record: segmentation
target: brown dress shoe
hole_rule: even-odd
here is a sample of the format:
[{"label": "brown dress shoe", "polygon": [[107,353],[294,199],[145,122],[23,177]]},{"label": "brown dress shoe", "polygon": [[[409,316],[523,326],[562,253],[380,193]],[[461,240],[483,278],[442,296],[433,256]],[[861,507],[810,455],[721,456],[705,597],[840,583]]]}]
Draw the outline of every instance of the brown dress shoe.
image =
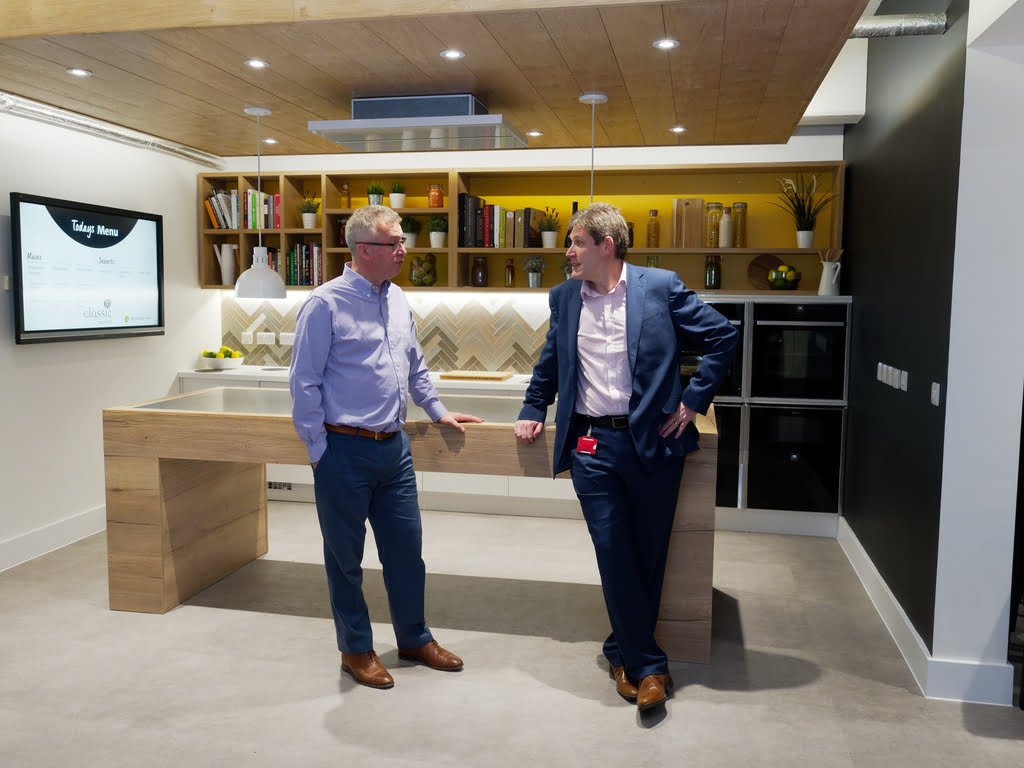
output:
[{"label": "brown dress shoe", "polygon": [[379,689],[388,689],[393,687],[395,681],[384,666],[375,652],[371,650],[365,653],[357,654],[342,653],[342,670],[350,674],[357,683],[366,686]]},{"label": "brown dress shoe", "polygon": [[616,692],[623,698],[631,703],[636,701],[638,694],[638,687],[630,681],[625,672],[624,666],[616,666],[610,668],[609,676],[615,681],[616,687]]},{"label": "brown dress shoe", "polygon": [[638,710],[645,711],[664,702],[673,686],[673,680],[669,674],[655,674],[644,677],[640,683],[636,701]]},{"label": "brown dress shoe", "polygon": [[440,646],[436,641],[433,640],[418,648],[412,649],[399,649],[398,653],[399,657],[404,660],[417,661],[433,669],[444,671],[460,671],[463,667],[463,662],[459,657]]}]

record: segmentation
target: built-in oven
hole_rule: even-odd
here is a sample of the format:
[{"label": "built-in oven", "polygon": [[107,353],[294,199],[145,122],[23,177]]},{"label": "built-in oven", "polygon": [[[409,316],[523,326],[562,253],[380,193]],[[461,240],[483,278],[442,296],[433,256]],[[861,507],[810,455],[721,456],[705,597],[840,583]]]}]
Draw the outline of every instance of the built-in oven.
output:
[{"label": "built-in oven", "polygon": [[749,405],[749,438],[746,469],[747,477],[746,504],[748,508],[833,513],[839,512],[839,497],[844,407],[793,407],[781,405]]},{"label": "built-in oven", "polygon": [[846,398],[847,305],[817,304],[760,303],[753,306],[752,352],[750,378],[750,398],[820,399],[842,401]]},{"label": "built-in oven", "polygon": [[[716,393],[716,397],[740,397],[742,393],[742,383],[744,336],[744,315],[745,305],[741,303],[721,302],[723,303],[707,302],[719,312],[735,327],[739,334],[734,360]],[[683,349],[680,358],[680,376],[684,389],[702,361],[700,350],[691,350]]]}]

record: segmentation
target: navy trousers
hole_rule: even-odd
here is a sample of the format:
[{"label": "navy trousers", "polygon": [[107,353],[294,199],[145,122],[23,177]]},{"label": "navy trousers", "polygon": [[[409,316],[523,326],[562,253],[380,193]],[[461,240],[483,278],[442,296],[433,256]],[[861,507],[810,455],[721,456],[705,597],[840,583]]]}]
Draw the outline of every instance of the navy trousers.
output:
[{"label": "navy trousers", "polygon": [[413,465],[407,437],[404,431],[385,441],[327,432],[327,449],[313,472],[317,511],[324,542],[325,567],[339,650],[346,653],[363,653],[373,648],[372,630],[362,587],[362,563],[367,519],[373,529],[387,593],[393,627],[399,648],[418,648],[433,639],[424,619],[425,567],[422,558],[422,529]]},{"label": "navy trousers", "polygon": [[[572,478],[593,543],[612,632],[604,643],[604,654],[612,666],[624,666],[628,676],[637,682],[647,675],[668,673],[667,657],[654,640],[670,535],[685,457],[664,457],[652,462],[639,460],[629,430],[594,427],[591,433],[598,441],[597,455],[573,453]],[[570,431],[573,446],[586,427]]]}]

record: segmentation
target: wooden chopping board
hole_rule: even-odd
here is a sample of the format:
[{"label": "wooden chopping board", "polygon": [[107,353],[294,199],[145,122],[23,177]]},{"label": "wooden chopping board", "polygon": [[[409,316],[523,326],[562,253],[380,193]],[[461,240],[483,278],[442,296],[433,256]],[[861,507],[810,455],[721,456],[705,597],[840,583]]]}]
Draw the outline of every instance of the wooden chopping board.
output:
[{"label": "wooden chopping board", "polygon": [[747,274],[751,284],[756,288],[763,290],[769,290],[770,288],[768,277],[769,272],[784,262],[777,255],[763,254],[757,256],[749,263]]},{"label": "wooden chopping board", "polygon": [[510,372],[478,371],[464,370],[453,370],[455,371],[442,372],[439,377],[443,380],[465,380],[488,381],[502,381],[511,378],[514,374]]}]

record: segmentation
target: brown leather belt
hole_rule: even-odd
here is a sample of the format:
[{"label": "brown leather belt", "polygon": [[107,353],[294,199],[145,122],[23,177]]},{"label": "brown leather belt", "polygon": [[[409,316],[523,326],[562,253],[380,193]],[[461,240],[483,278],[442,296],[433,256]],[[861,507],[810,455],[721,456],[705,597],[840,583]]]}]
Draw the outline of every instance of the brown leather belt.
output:
[{"label": "brown leather belt", "polygon": [[378,441],[387,440],[395,436],[399,432],[377,432],[359,427],[353,427],[345,425],[336,425],[325,423],[324,426],[327,431],[348,435],[357,436]]}]

